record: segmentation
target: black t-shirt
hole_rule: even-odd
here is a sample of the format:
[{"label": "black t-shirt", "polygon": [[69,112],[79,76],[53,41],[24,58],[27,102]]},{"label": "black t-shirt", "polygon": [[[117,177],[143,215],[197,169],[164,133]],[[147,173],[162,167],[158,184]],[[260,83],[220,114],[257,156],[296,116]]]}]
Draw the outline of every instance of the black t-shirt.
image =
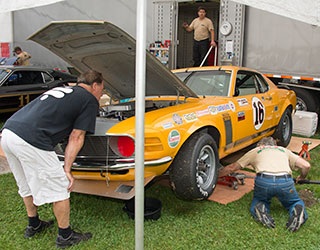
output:
[{"label": "black t-shirt", "polygon": [[8,119],[3,128],[7,128],[16,134],[30,144],[40,149],[52,151],[57,144],[58,143],[69,135],[73,129],[77,129],[84,130],[90,133],[94,133],[96,118],[99,108],[99,103],[95,97],[95,96],[85,89],[79,86],[73,87],[57,87],[46,92],[21,109]]}]

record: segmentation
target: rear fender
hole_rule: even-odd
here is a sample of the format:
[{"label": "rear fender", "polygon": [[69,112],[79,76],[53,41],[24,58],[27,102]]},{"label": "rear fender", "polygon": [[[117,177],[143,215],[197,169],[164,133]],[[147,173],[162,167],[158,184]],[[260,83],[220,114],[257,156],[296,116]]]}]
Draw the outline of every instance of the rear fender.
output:
[{"label": "rear fender", "polygon": [[277,117],[276,115],[277,121],[276,125],[277,123],[278,125],[283,114],[287,108],[290,108],[290,112],[292,112],[292,116],[294,114],[296,105],[296,96],[294,92],[294,91],[291,90],[287,95],[281,98],[283,100],[282,105],[278,107],[279,109]]}]

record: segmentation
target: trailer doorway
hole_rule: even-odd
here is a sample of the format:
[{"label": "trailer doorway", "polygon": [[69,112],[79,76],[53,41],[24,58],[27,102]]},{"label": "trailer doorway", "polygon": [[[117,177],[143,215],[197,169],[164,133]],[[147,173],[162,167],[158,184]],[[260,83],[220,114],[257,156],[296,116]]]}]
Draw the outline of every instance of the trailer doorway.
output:
[{"label": "trailer doorway", "polygon": [[216,44],[219,38],[218,34],[220,6],[220,0],[211,0],[213,1],[199,2],[180,2],[178,6],[178,16],[177,33],[177,37],[179,42],[177,48],[177,68],[192,67],[194,63],[192,58],[193,50],[193,32],[187,32],[183,27],[183,23],[186,22],[190,25],[194,18],[198,17],[197,11],[198,7],[203,6],[207,12],[206,16],[212,20],[214,26],[215,34],[215,38]]}]

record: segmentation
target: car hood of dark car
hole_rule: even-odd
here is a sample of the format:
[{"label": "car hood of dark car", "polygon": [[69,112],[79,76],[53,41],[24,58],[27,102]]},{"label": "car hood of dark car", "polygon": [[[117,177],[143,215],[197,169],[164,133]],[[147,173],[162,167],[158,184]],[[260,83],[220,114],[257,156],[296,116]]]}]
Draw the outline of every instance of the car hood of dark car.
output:
[{"label": "car hood of dark car", "polygon": [[[105,87],[109,95],[115,100],[130,98],[135,97],[135,58],[136,46],[135,39],[113,24],[103,21],[55,21],[46,26],[28,38],[40,44],[48,49],[76,68],[80,72],[84,72],[88,70],[95,70],[102,73]],[[197,97],[197,95],[172,73],[156,58],[147,51],[146,62],[146,96],[155,96],[180,95],[188,97]]]}]

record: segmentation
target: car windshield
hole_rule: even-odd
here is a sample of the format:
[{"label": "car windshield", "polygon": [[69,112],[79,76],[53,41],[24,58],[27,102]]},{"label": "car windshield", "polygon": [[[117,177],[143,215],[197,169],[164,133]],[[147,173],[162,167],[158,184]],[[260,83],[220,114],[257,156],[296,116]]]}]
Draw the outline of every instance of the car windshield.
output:
[{"label": "car windshield", "polygon": [[0,82],[4,79],[9,72],[6,70],[1,69],[0,72]]},{"label": "car windshield", "polygon": [[228,96],[231,76],[233,71],[227,70],[209,70],[207,71],[180,72],[175,73],[177,77],[181,80],[193,91],[200,96]]}]

